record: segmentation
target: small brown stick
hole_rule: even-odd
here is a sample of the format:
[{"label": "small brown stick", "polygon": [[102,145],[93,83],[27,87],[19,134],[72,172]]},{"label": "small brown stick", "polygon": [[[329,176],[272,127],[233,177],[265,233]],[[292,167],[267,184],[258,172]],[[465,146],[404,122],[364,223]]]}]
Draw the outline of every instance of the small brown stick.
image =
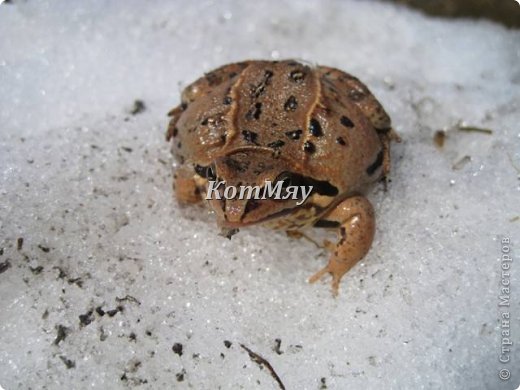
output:
[{"label": "small brown stick", "polygon": [[491,134],[494,132],[490,129],[482,128],[471,126],[458,125],[457,128],[459,131],[472,132],[477,132],[487,134]]},{"label": "small brown stick", "polygon": [[264,358],[251,350],[244,345],[240,344],[241,347],[248,352],[250,359],[261,367],[265,366],[269,371],[271,375],[276,381],[282,390],[285,390],[285,386],[269,362]]}]

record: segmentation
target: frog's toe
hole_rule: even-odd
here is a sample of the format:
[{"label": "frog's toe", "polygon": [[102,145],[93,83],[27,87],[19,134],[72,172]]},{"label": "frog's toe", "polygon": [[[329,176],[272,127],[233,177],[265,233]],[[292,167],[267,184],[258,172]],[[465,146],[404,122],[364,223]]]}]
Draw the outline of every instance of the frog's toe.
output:
[{"label": "frog's toe", "polygon": [[326,274],[330,272],[328,265],[327,266],[323,268],[314,274],[309,278],[309,283],[314,283],[319,280]]},{"label": "frog's toe", "polygon": [[332,276],[332,283],[331,281],[332,293],[335,298],[336,297],[339,295],[339,285],[343,274],[337,274],[333,273]]},{"label": "frog's toe", "polygon": [[309,278],[309,283],[314,283],[322,278],[327,273],[332,275],[332,280],[331,284],[332,290],[333,297],[337,297],[339,293],[339,284],[342,277],[345,273],[344,267],[340,267],[338,268],[336,264],[331,260],[326,266],[317,272]]}]

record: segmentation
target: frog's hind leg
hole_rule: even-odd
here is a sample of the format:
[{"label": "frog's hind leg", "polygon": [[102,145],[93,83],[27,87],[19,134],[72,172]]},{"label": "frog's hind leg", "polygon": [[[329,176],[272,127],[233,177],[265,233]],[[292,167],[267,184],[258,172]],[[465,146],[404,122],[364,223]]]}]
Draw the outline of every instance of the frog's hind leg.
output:
[{"label": "frog's hind leg", "polygon": [[309,280],[310,283],[314,283],[327,273],[332,274],[332,287],[333,295],[337,296],[341,278],[347,272],[360,260],[368,253],[373,240],[375,229],[375,218],[373,208],[367,199],[361,196],[354,196],[343,201],[327,215],[324,216],[327,222],[337,222],[339,225],[339,234],[340,238],[334,249],[327,265],[322,269],[313,275]]},{"label": "frog's hind leg", "polygon": [[174,175],[173,188],[175,192],[176,197],[179,202],[185,204],[193,204],[201,202],[202,198],[201,191],[194,179],[194,172],[186,166],[181,166],[175,171]]}]

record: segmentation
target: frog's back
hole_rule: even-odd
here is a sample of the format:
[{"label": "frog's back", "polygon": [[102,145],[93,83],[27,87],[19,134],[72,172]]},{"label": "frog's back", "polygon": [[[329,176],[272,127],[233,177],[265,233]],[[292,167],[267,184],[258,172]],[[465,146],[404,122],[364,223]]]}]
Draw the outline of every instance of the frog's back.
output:
[{"label": "frog's back", "polygon": [[383,109],[364,85],[352,76],[333,68],[321,67],[312,68],[299,62],[289,60],[280,62],[260,61],[250,61],[226,65],[206,75],[190,85],[183,92],[183,104],[173,111],[175,127],[170,129],[171,136],[175,132],[174,152],[180,159],[201,165],[209,165],[217,157],[238,149],[249,148],[266,148],[273,150],[273,157],[289,160],[297,173],[319,180],[325,180],[343,191],[354,191],[381,177],[382,143],[375,127],[390,127],[390,121]]}]

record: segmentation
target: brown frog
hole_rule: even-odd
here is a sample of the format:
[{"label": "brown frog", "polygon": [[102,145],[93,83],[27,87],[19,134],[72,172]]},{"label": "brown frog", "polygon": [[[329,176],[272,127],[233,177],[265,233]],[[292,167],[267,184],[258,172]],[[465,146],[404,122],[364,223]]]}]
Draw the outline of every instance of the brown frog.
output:
[{"label": "brown frog", "polygon": [[267,181],[312,186],[312,193],[301,205],[294,199],[212,199],[207,201],[217,216],[218,225],[230,235],[242,227],[257,224],[298,234],[299,229],[309,225],[337,230],[339,237],[337,244],[324,242],[331,254],[328,264],[309,279],[313,283],[327,273],[332,274],[332,290],[336,296],[341,277],[368,253],[374,236],[375,222],[373,207],[363,195],[371,183],[387,177],[390,167],[389,142],[400,139],[392,128],[389,116],[364,84],[354,77],[337,69],[323,66],[312,67],[293,60],[280,61],[248,61],[225,65],[205,75],[184,89],[181,104],[169,112],[171,119],[165,139],[173,142],[172,151],[181,165],[174,174],[174,186],[178,200],[183,203],[195,203],[204,200],[209,180],[223,181],[228,186],[252,185],[262,187]]}]

